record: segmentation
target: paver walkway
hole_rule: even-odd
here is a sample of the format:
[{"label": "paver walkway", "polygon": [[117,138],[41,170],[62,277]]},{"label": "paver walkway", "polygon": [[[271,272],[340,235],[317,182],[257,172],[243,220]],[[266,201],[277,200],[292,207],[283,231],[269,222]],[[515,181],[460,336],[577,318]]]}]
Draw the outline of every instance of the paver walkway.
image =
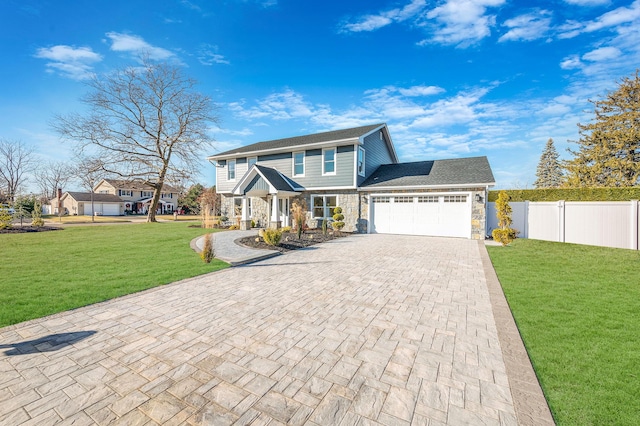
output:
[{"label": "paver walkway", "polygon": [[[215,257],[228,263],[234,266],[240,265],[257,261],[280,255],[280,252],[273,250],[267,250],[244,247],[237,244],[234,241],[241,238],[258,234],[257,228],[253,230],[239,231],[241,230],[217,232],[212,234],[215,253]],[[204,244],[204,236],[200,236],[192,241],[192,248],[198,251],[202,251]]]},{"label": "paver walkway", "polygon": [[517,425],[517,421],[477,242],[468,240],[359,234],[249,265],[225,270],[69,312],[0,329],[0,424],[196,424],[425,425]]}]

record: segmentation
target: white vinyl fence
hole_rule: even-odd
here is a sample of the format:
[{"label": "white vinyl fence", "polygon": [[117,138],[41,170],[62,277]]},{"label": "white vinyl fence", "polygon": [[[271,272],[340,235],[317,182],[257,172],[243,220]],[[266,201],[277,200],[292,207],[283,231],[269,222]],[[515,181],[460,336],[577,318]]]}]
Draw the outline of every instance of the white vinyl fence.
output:
[{"label": "white vinyl fence", "polygon": [[[567,202],[563,201],[551,202],[510,202],[513,211],[512,216],[513,222],[512,227],[519,231],[518,237],[561,242],[638,250],[640,234],[639,200],[633,200],[624,202]],[[491,202],[487,204],[487,232],[490,236],[492,230],[498,227],[498,221],[496,215],[495,203]]]}]

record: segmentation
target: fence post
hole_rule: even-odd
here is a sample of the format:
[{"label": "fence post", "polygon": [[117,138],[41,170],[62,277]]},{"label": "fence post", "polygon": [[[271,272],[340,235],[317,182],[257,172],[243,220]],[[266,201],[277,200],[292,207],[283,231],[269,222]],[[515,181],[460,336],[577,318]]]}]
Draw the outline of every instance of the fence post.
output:
[{"label": "fence post", "polygon": [[523,232],[524,234],[524,238],[528,238],[529,220],[529,201],[525,199],[524,206],[524,228]]},{"label": "fence post", "polygon": [[637,250],[639,249],[639,240],[640,238],[638,225],[639,219],[639,204],[638,200],[631,200],[631,211],[630,218],[631,216],[630,237],[630,249]]},{"label": "fence post", "polygon": [[558,202],[558,221],[559,225],[558,234],[558,241],[561,242],[565,242],[565,200],[561,200],[559,201]]}]

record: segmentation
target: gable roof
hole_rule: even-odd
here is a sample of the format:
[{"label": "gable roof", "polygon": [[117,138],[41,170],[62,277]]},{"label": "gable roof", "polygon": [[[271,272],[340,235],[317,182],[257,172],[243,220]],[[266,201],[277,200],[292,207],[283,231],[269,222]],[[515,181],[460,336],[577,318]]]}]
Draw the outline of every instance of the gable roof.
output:
[{"label": "gable roof", "polygon": [[[119,196],[112,194],[105,194],[93,193],[93,202],[105,202],[122,203],[123,201]],[[60,198],[63,199],[67,196],[71,197],[78,202],[90,202],[92,193],[86,192],[70,192],[68,191]]]},{"label": "gable roof", "polygon": [[[96,187],[100,185],[103,181],[118,189],[137,190],[148,191],[152,191],[154,188],[140,180],[129,180],[107,179],[103,179]],[[180,191],[176,188],[170,185],[165,183],[162,188],[162,192],[169,193],[179,193]]]},{"label": "gable roof", "polygon": [[478,157],[451,159],[415,162],[382,165],[362,183],[361,188],[367,190],[372,189],[396,187],[416,187],[431,186],[436,187],[443,186],[486,185],[491,186],[495,184],[495,180],[486,156]]},{"label": "gable roof", "polygon": [[303,189],[299,185],[275,169],[268,167],[254,164],[242,178],[231,192],[238,195],[244,194],[248,186],[250,186],[255,178],[261,177],[265,182],[277,192],[295,192]]},{"label": "gable roof", "polygon": [[385,123],[379,123],[370,125],[352,128],[292,137],[255,143],[216,154],[208,157],[209,160],[218,159],[240,155],[246,155],[263,151],[272,151],[283,150],[300,146],[305,146],[345,140],[346,141],[359,138],[379,129],[386,128]]}]

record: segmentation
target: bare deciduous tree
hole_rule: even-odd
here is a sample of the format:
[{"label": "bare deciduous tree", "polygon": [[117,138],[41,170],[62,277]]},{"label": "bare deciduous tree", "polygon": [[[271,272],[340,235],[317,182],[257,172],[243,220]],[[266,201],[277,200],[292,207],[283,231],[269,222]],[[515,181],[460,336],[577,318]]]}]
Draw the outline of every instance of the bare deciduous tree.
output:
[{"label": "bare deciduous tree", "polygon": [[74,171],[72,166],[63,161],[50,161],[39,167],[34,170],[34,175],[42,195],[47,201],[56,197],[58,188],[64,188],[71,179]]},{"label": "bare deciduous tree", "polygon": [[76,172],[77,176],[82,186],[90,192],[91,212],[91,219],[93,223],[95,220],[94,188],[97,183],[107,175],[104,169],[104,165],[100,159],[87,157],[77,159]]},{"label": "bare deciduous tree", "polygon": [[143,58],[141,67],[122,68],[102,77],[97,77],[89,82],[90,92],[82,99],[88,108],[87,114],[74,114],[56,117],[53,126],[61,136],[77,142],[81,151],[101,160],[105,172],[128,179],[140,179],[155,189],[148,213],[147,221],[156,222],[155,216],[163,185],[172,176],[190,176],[197,174],[204,149],[209,147],[212,139],[209,133],[209,125],[218,121],[210,98],[195,91],[195,81],[183,75],[179,67],[165,63],[153,63],[147,58]]},{"label": "bare deciduous tree", "polygon": [[9,201],[13,202],[25,180],[25,174],[29,172],[35,163],[35,158],[33,154],[33,150],[19,141],[15,141],[0,139],[0,189],[3,189]]}]

